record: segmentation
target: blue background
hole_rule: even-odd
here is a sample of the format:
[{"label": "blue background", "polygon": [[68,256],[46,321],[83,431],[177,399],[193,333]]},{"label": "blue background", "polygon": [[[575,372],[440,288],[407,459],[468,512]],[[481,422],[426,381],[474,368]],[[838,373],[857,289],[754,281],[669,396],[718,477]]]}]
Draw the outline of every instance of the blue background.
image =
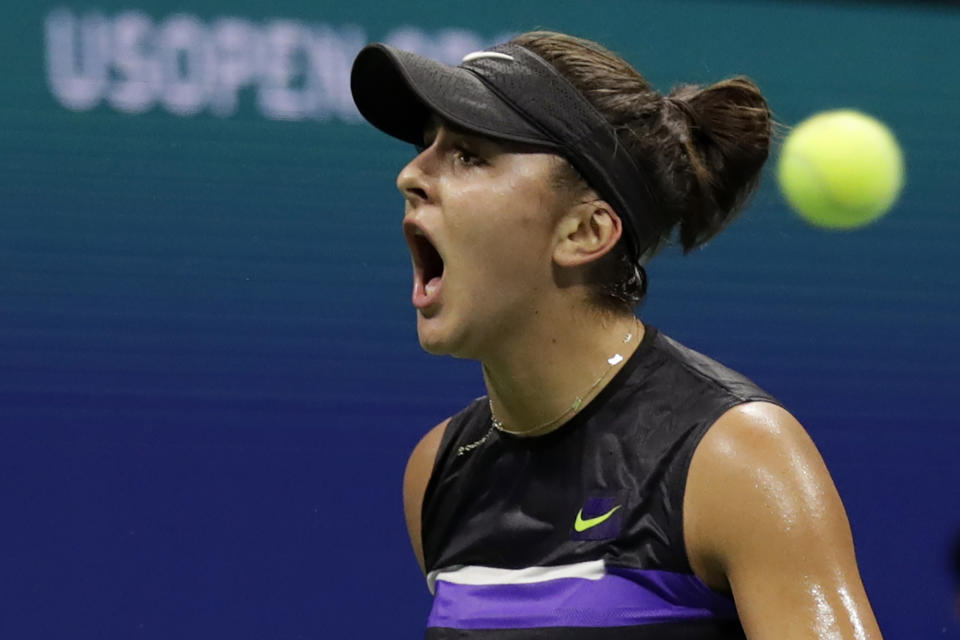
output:
[{"label": "blue background", "polygon": [[336,27],[354,25],[375,41],[404,24],[434,35],[454,26],[488,38],[542,26],[597,39],[624,55],[664,91],[676,82],[709,82],[743,72],[761,85],[781,121],[790,125],[819,110],[854,106],[887,121],[904,146],[909,176],[901,201],[889,215],[861,231],[827,232],[810,227],[786,208],[769,173],[749,210],[709,246],[685,258],[670,250],[650,264],[651,289],[639,315],[669,335],[739,370],[782,399],[817,440],[849,510],[865,585],[887,638],[960,637],[953,615],[945,544],[960,522],[960,438],[953,403],[960,372],[960,277],[955,269],[960,135],[960,10],[932,5],[774,2],[420,2],[414,12],[406,3],[153,1],[80,4],[10,1],[0,11],[0,544],[0,636],[14,638],[226,638],[419,637],[430,603],[403,529],[400,482],[407,454],[425,430],[484,392],[477,364],[421,354],[409,300],[409,261],[399,228],[402,206],[392,180],[413,151],[349,117],[272,121],[258,111],[253,88],[241,93],[239,111],[225,118],[203,111],[180,118],[157,106],[141,114],[122,113],[106,104],[73,112],[55,98],[45,71],[44,18],[57,6],[111,16],[135,8],[158,22],[181,11],[207,21],[228,14],[260,24],[279,17]]}]

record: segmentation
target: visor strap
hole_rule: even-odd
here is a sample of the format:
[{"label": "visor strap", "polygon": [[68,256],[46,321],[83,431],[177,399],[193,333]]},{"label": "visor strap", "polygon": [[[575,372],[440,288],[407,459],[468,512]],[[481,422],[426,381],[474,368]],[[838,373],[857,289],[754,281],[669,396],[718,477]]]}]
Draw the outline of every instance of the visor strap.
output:
[{"label": "visor strap", "polygon": [[[487,51],[470,54],[460,66],[472,72],[515,112],[544,134],[545,142],[556,148],[581,174],[587,182],[604,199],[608,201],[625,220],[626,236],[634,257],[639,264],[645,264],[662,245],[659,241],[667,227],[648,181],[648,177],[639,167],[613,128],[580,91],[551,64],[525,47],[510,43],[496,46]],[[482,55],[478,53],[500,53],[500,56]]]}]

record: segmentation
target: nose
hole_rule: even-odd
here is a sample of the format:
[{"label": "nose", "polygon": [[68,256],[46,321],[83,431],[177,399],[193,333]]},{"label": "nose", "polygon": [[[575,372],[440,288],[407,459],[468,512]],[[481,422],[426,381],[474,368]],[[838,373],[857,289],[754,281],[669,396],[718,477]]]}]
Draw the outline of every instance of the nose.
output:
[{"label": "nose", "polygon": [[430,180],[424,166],[426,152],[422,152],[405,166],[397,176],[397,187],[410,205],[415,206],[429,201],[431,192]]}]

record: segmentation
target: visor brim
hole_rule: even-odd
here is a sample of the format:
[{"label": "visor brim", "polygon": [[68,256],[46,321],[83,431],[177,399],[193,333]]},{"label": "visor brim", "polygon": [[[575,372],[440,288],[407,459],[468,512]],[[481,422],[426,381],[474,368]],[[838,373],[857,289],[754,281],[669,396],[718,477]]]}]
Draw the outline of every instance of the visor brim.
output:
[{"label": "visor brim", "polygon": [[430,115],[434,113],[460,127],[489,137],[555,148],[538,129],[509,106],[474,73],[461,67],[451,67],[424,57],[383,44],[367,45],[358,55],[351,71],[351,90],[356,105],[362,116],[377,128],[392,136],[415,145],[423,144],[424,128]]}]

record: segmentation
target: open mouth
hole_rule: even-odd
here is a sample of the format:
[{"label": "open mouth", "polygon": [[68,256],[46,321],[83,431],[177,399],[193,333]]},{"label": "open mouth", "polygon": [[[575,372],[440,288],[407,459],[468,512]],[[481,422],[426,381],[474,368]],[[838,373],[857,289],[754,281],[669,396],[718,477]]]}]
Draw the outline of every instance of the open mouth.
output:
[{"label": "open mouth", "polygon": [[414,224],[409,224],[404,227],[405,234],[412,258],[414,270],[414,276],[413,305],[419,309],[429,306],[435,302],[439,294],[444,272],[444,262],[441,255],[425,232]]}]

